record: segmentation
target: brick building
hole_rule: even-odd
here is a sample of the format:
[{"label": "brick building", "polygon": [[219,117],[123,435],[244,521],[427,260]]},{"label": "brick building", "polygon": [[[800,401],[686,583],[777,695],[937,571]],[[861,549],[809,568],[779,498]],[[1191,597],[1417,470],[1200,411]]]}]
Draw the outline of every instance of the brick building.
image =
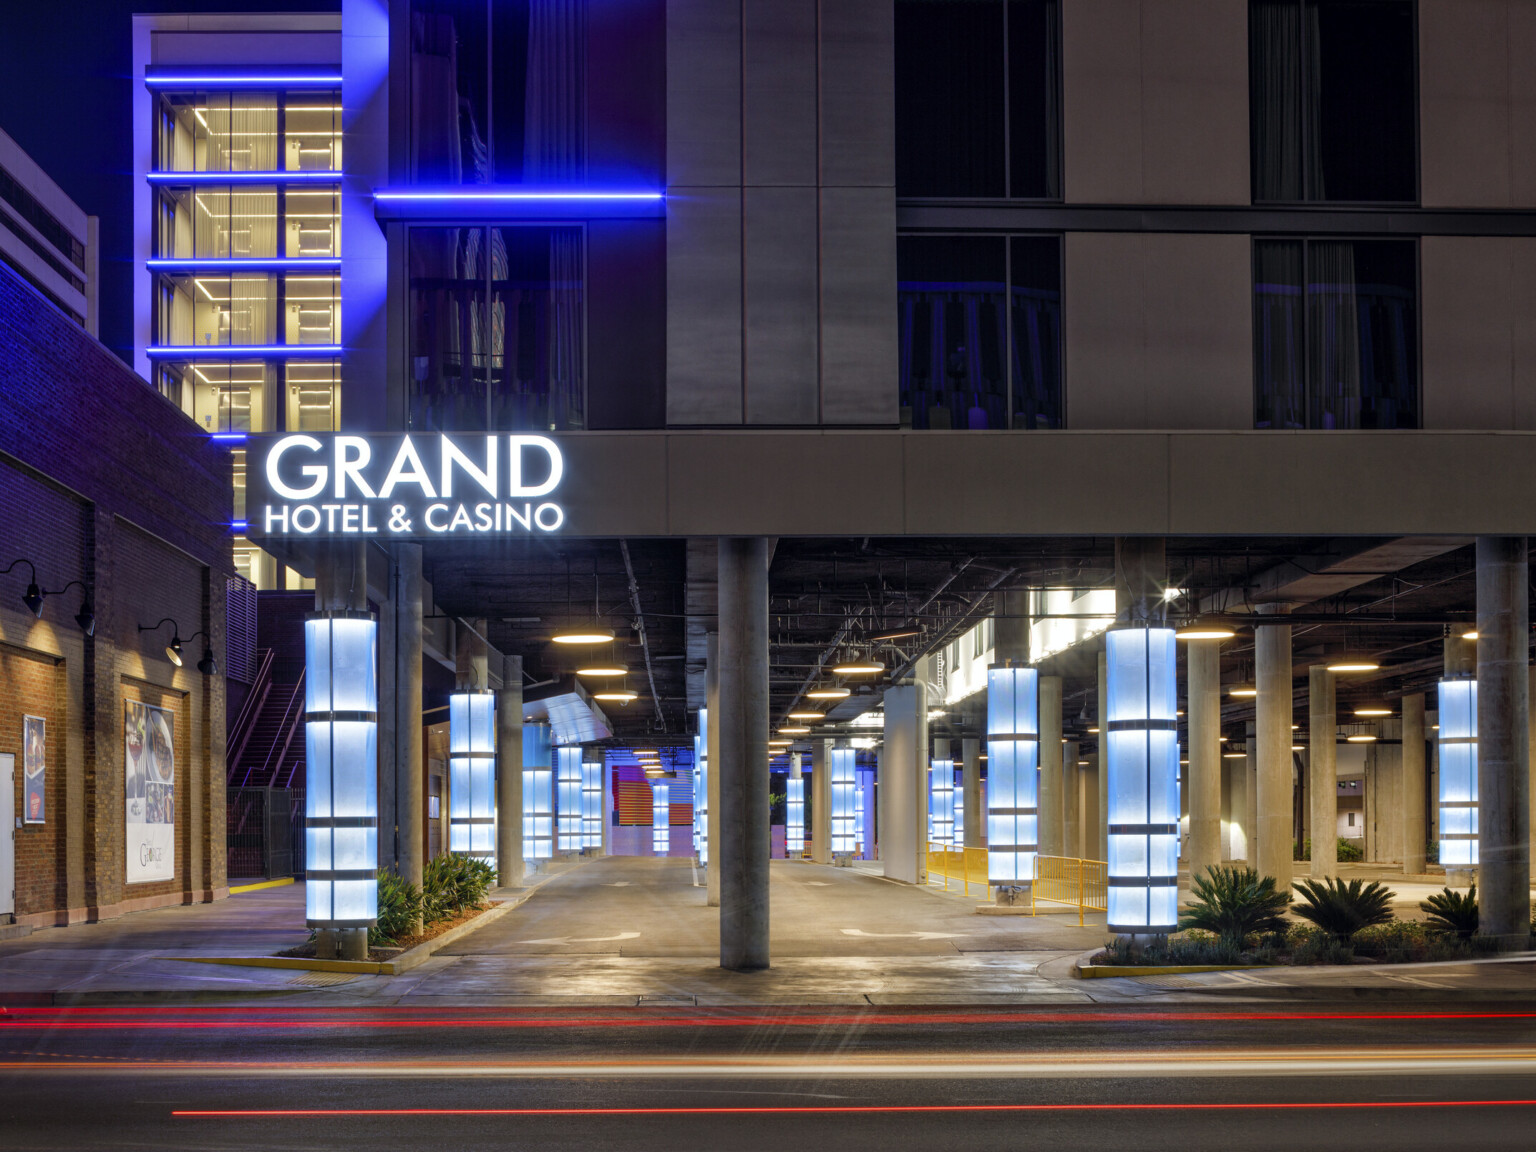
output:
[{"label": "brick building", "polygon": [[[0,885],[0,925],[43,926],[106,918],[142,908],[217,899],[227,894],[224,839],[225,609],[231,566],[228,527],[231,494],[227,450],[198,433],[177,410],[9,268],[0,267],[0,565],[29,561],[43,598],[38,616],[22,600],[34,579],[24,562],[0,578],[0,776],[9,773],[14,818],[0,847],[0,878],[13,848],[15,886]],[[206,643],[221,668],[212,675],[199,670]],[[186,655],[179,667],[165,651],[179,635]],[[92,633],[74,617],[85,607],[95,616]]]}]

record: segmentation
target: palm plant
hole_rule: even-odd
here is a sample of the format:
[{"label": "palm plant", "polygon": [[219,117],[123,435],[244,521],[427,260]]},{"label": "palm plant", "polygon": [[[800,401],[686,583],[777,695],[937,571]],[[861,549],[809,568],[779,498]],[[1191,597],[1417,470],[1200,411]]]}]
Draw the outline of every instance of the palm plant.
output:
[{"label": "palm plant", "polygon": [[1347,941],[1359,930],[1369,925],[1385,923],[1394,919],[1391,905],[1395,894],[1377,881],[1365,882],[1359,879],[1344,881],[1336,877],[1329,877],[1323,880],[1302,880],[1296,886],[1303,896],[1293,907],[1295,914],[1314,924],[1338,941]]},{"label": "palm plant", "polygon": [[1204,876],[1194,877],[1192,881],[1193,902],[1180,918],[1179,929],[1197,928],[1215,933],[1221,940],[1240,948],[1248,934],[1284,931],[1286,924],[1283,914],[1291,900],[1289,893],[1277,891],[1275,878],[1261,876],[1251,868],[1210,866]]},{"label": "palm plant", "polygon": [[1469,939],[1476,933],[1479,922],[1479,911],[1475,882],[1465,894],[1448,888],[1420,903],[1419,907],[1425,913],[1428,927],[1433,931],[1448,935],[1453,934],[1463,940]]}]

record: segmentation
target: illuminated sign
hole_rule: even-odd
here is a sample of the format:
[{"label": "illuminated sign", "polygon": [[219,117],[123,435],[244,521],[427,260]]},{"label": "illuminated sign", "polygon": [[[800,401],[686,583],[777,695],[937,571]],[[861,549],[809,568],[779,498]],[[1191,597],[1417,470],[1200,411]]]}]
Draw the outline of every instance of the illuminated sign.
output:
[{"label": "illuminated sign", "polygon": [[565,511],[555,497],[565,471],[561,448],[549,437],[531,434],[402,434],[376,435],[298,433],[251,437],[247,449],[247,535],[254,538],[382,537],[396,539],[476,538],[550,534],[565,523]]}]

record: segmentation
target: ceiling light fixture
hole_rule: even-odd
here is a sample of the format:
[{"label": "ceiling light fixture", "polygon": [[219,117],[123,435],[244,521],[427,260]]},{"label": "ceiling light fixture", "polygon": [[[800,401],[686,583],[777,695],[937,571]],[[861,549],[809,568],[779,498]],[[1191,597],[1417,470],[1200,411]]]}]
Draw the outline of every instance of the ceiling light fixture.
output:
[{"label": "ceiling light fixture", "polygon": [[614,642],[615,634],[612,629],[592,627],[572,628],[555,633],[551,638],[552,642],[564,645],[593,645]]},{"label": "ceiling light fixture", "polygon": [[592,693],[592,699],[609,702],[615,702],[627,705],[638,698],[637,693],[622,687],[608,687]]},{"label": "ceiling light fixture", "polygon": [[802,735],[809,734],[811,730],[809,727],[801,726],[782,726],[777,731],[782,735]]},{"label": "ceiling light fixture", "polygon": [[1249,683],[1235,685],[1229,689],[1229,696],[1236,698],[1256,698],[1257,694],[1257,689],[1253,684]]},{"label": "ceiling light fixture", "polygon": [[1176,639],[1183,641],[1204,640],[1219,640],[1230,639],[1236,635],[1235,629],[1226,624],[1202,617],[1192,621],[1175,631]]},{"label": "ceiling light fixture", "polygon": [[884,665],[870,658],[851,657],[832,667],[831,671],[840,675],[875,675],[885,671]]},{"label": "ceiling light fixture", "polygon": [[1328,671],[1338,673],[1359,673],[1375,671],[1380,668],[1379,661],[1372,657],[1354,654],[1334,658],[1327,663],[1326,667]]},{"label": "ceiling light fixture", "polygon": [[825,719],[825,714],[819,711],[809,710],[795,710],[787,713],[785,718],[799,720],[821,720]]},{"label": "ceiling light fixture", "polygon": [[607,663],[600,662],[576,669],[576,674],[580,676],[599,678],[621,677],[627,675],[628,669],[626,665],[615,663]]},{"label": "ceiling light fixture", "polygon": [[817,687],[805,692],[806,697],[812,699],[827,699],[831,700],[847,698],[850,694],[850,690],[844,687],[832,686]]},{"label": "ceiling light fixture", "polygon": [[1392,709],[1381,705],[1363,705],[1354,709],[1354,715],[1358,717],[1389,717],[1395,714]]}]

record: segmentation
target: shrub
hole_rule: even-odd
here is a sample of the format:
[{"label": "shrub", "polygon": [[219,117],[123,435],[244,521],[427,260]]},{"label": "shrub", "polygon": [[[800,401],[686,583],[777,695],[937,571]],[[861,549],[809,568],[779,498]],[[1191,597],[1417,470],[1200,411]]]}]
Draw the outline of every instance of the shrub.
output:
[{"label": "shrub", "polygon": [[1479,910],[1474,882],[1468,892],[1462,893],[1448,887],[1420,903],[1419,907],[1426,915],[1426,921],[1431,931],[1446,934],[1453,934],[1460,940],[1470,939],[1477,931],[1479,920]]},{"label": "shrub", "polygon": [[1342,863],[1357,863],[1363,861],[1363,847],[1361,842],[1340,837],[1337,841],[1336,860]]},{"label": "shrub", "polygon": [[423,869],[424,912],[428,923],[449,919],[483,902],[495,880],[494,867],[482,860],[449,854],[433,858]]},{"label": "shrub", "polygon": [[378,915],[376,924],[368,930],[370,946],[391,945],[410,935],[423,914],[423,897],[421,889],[392,871],[384,871],[378,877]]},{"label": "shrub", "polygon": [[1240,948],[1250,934],[1283,931],[1286,923],[1282,914],[1291,901],[1289,893],[1278,891],[1273,877],[1261,877],[1250,868],[1210,866],[1205,875],[1192,878],[1193,901],[1178,922],[1181,929],[1200,929],[1214,934],[1233,947]]},{"label": "shrub", "polygon": [[1170,966],[1238,964],[1246,962],[1241,949],[1227,941],[1204,933],[1197,937],[1192,934],[1182,937],[1160,937],[1149,943],[1134,942],[1121,936],[1111,940],[1095,958],[1096,963],[1114,966]]},{"label": "shrub", "polygon": [[1315,924],[1339,942],[1347,941],[1362,928],[1392,920],[1391,902],[1394,894],[1378,881],[1367,883],[1359,879],[1344,881],[1336,877],[1328,877],[1321,881],[1308,879],[1296,883],[1303,898],[1292,907],[1297,915]]},{"label": "shrub", "polygon": [[1322,930],[1300,939],[1292,951],[1292,963],[1296,965],[1318,965],[1349,964],[1354,960],[1354,950],[1349,944],[1338,940]]}]

